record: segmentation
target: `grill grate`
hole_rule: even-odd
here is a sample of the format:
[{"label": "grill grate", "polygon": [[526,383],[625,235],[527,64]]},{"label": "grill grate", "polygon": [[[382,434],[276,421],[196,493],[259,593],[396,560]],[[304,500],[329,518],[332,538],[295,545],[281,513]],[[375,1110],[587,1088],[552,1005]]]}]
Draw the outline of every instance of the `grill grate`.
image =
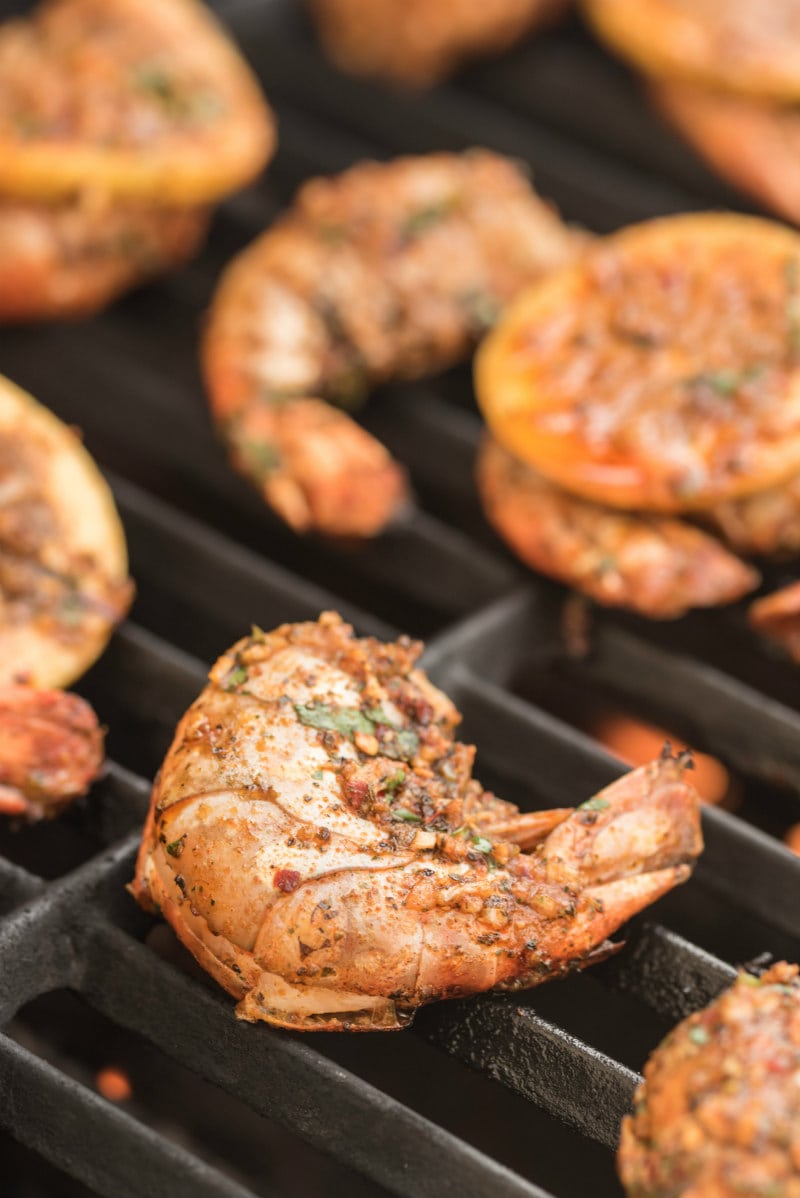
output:
[{"label": "grill grate", "polygon": [[[55,991],[73,990],[101,1015],[281,1126],[295,1152],[300,1138],[369,1181],[351,1183],[356,1194],[542,1196],[619,1195],[610,1155],[644,1055],[671,1023],[713,996],[732,976],[732,966],[763,952],[799,957],[800,862],[761,829],[718,809],[704,813],[707,849],[692,881],[631,926],[627,951],[588,974],[526,995],[484,997],[425,1009],[406,1037],[300,1037],[236,1023],[228,999],[188,967],[182,950],[159,951],[152,925],[126,895],[149,786],[179,716],[200,688],[207,662],[254,620],[266,626],[336,607],[363,632],[386,636],[400,628],[430,638],[425,664],[465,714],[464,737],[479,745],[478,777],[527,808],[578,802],[618,774],[622,767],[590,738],[534,701],[530,683],[566,661],[560,631],[563,590],[527,576],[500,547],[481,520],[470,477],[479,428],[466,371],[385,391],[364,418],[410,468],[421,509],[377,544],[359,548],[302,543],[278,524],[228,468],[209,428],[195,358],[197,324],[223,262],[264,225],[308,173],[341,169],[356,158],[484,143],[532,162],[540,186],[569,216],[600,230],[662,212],[735,200],[647,115],[630,79],[573,25],[478,68],[430,96],[404,96],[340,77],[324,62],[289,0],[227,0],[221,7],[256,65],[281,119],[281,149],[265,180],[219,213],[206,254],[178,277],[128,300],[89,325],[0,333],[0,367],[86,433],[87,444],[113,476],[140,592],[133,617],[80,687],[108,723],[112,766],[88,799],[55,824],[0,836],[0,1127],[60,1170],[101,1195],[238,1196],[271,1193],[267,1163],[244,1178],[234,1158],[208,1163],[185,1141],[101,1098],[47,1054],[47,1027],[22,1037],[28,1005]],[[738,770],[748,797],[743,811],[771,828],[800,817],[800,693],[796,671],[755,643],[736,608],[661,627],[611,612],[595,618],[592,655],[574,669],[583,688],[613,691]],[[320,1172],[314,1194],[336,1193],[336,1181]]]}]

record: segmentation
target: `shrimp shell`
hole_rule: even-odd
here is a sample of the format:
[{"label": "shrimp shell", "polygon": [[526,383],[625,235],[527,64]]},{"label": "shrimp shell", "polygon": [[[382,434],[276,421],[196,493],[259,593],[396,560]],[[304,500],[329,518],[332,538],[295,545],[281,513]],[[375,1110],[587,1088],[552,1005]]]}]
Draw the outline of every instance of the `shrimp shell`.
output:
[{"label": "shrimp shell", "polygon": [[472,776],[473,749],[453,739],[459,713],[414,664],[422,647],[402,638],[396,645],[357,639],[337,615],[326,612],[317,623],[289,625],[244,639],[215,663],[209,684],[181,721],[155,785],[131,891],[145,908],[160,911],[202,966],[238,1001],[238,1017],[306,1030],[400,1029],[420,1004],[494,988],[520,989],[583,967],[614,950],[606,939],[630,916],[687,878],[702,846],[696,792],[682,779],[687,759],[669,756],[627,775],[580,808],[526,813],[486,792]]},{"label": "shrimp shell", "polygon": [[354,166],[337,177],[312,180],[301,189],[291,209],[230,264],[214,297],[203,346],[203,363],[212,414],[228,446],[234,465],[256,485],[267,501],[297,532],[315,529],[329,534],[371,536],[383,529],[410,501],[405,473],[376,439],[330,403],[353,407],[378,383],[416,377],[446,368],[463,358],[520,287],[570,259],[583,242],[538,198],[515,165],[489,151],[474,150],[460,155],[443,153]]}]

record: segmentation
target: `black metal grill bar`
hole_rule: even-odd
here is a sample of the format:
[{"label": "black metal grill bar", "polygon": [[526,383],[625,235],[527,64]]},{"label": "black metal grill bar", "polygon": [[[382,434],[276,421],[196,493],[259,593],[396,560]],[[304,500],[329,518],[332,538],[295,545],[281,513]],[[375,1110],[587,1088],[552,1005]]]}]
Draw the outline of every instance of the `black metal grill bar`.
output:
[{"label": "black metal grill bar", "polygon": [[253,1198],[253,1194],[190,1152],[172,1143],[103,1099],[5,1036],[0,1036],[0,1092],[4,1097],[4,1122],[12,1135],[57,1165],[69,1161],[69,1174],[110,1198],[140,1198],[141,1194],[169,1194],[170,1198]]},{"label": "black metal grill bar", "polygon": [[720,754],[730,764],[751,776],[800,790],[800,714],[714,668],[678,652],[671,653],[607,622],[598,622],[593,633],[593,650],[580,671],[589,680],[614,685],[627,695],[671,713],[672,726],[679,732],[681,724],[688,719],[693,737],[700,738],[698,746]]},{"label": "black metal grill bar", "polygon": [[[479,671],[483,657],[474,658],[475,646],[492,656],[493,629],[513,627],[530,612],[530,598],[522,594],[509,597],[441,638],[432,640],[426,660],[433,677],[450,692],[465,717],[467,732],[479,745],[481,759],[502,774],[512,771],[528,792],[542,806],[582,801],[623,772],[624,766],[587,736],[499,686]],[[704,813],[707,846],[695,876],[739,905],[742,901],[741,882],[745,870],[752,883],[747,898],[748,908],[770,925],[796,938],[796,913],[800,899],[800,861],[778,842],[723,811],[708,807]],[[125,706],[119,718],[136,723],[146,715],[153,725],[153,753],[157,764],[180,714],[193,699],[205,679],[205,666],[192,656],[177,650],[131,623],[118,635],[109,656],[113,668],[100,695],[101,707],[111,701],[120,677]],[[158,711],[152,695],[152,679],[158,679]],[[520,643],[515,634],[510,645]]]},{"label": "black metal grill bar", "polygon": [[[506,1198],[544,1198],[542,1191],[316,1052],[311,1042],[279,1034],[263,1026],[252,1027],[232,1019],[231,1004],[217,992],[184,977],[118,928],[100,927],[88,952],[81,992],[97,1009],[124,1026],[141,1033],[171,1055],[222,1088],[243,1098],[258,1112],[276,1119],[311,1143],[398,1194],[428,1198],[444,1195],[480,1196],[490,1192]],[[103,963],[111,956],[117,967],[109,972]]]},{"label": "black metal grill bar", "polygon": [[19,903],[33,897],[40,892],[44,883],[24,869],[10,862],[0,858],[0,917],[8,910]]},{"label": "black metal grill bar", "polygon": [[[113,331],[110,319],[98,321],[92,332],[91,354],[75,331],[65,338],[63,329],[50,329],[43,335],[53,343],[51,354],[64,364],[63,374],[53,379],[47,355],[31,355],[23,337],[0,336],[4,369],[35,393],[44,396],[61,417],[84,428],[89,447],[117,472],[160,492],[164,498],[192,508],[212,524],[223,522],[222,531],[236,540],[244,540],[293,566],[309,560],[308,545],[277,524],[256,494],[232,473],[214,439],[198,382],[177,382],[147,368],[144,349],[149,329],[130,330],[126,337]],[[355,601],[364,594],[389,611],[389,622],[400,624],[403,607],[428,606],[439,614],[438,623],[483,605],[512,585],[519,572],[500,555],[479,548],[463,533],[418,510],[374,544],[347,549],[314,542],[312,577]],[[137,360],[137,377],[116,381],[114,403],[104,394],[120,360],[132,352]],[[139,413],[130,426],[119,418],[120,408]]]},{"label": "black metal grill bar", "polygon": [[[530,1011],[514,1007],[513,1000],[490,997],[468,1004],[446,1004],[424,1016],[424,1034],[451,1053],[535,1101],[546,1110],[602,1142],[613,1144],[620,1117],[629,1101],[636,1074]],[[569,792],[574,800],[585,797],[584,791],[574,794],[575,777],[586,771],[586,795],[619,774],[622,767],[588,738],[475,674],[470,659],[471,641],[491,652],[492,628],[530,617],[530,596],[515,594],[431,645],[428,664],[447,674],[449,688],[471,722],[480,726],[479,744],[490,760],[511,761],[523,771],[528,754],[538,790],[544,777],[555,802]],[[641,935],[624,960],[619,988],[635,994],[661,1014],[684,1013],[696,1002],[718,991],[733,972],[716,959],[664,930]],[[113,1018],[142,1032],[168,1049],[155,1026],[165,1009],[161,994],[134,1004],[137,1022],[122,1008],[130,998],[129,977],[119,968],[108,973],[102,968],[82,988],[88,999]],[[734,819],[711,810],[706,817],[715,868],[705,868],[711,882],[730,892],[738,890],[741,875],[735,869],[743,854],[752,854],[752,832]],[[204,668],[188,655],[166,650],[177,689],[188,691],[202,680]],[[101,952],[100,960],[151,954],[128,938]],[[159,639],[129,627],[121,637],[159,657]],[[788,853],[779,855],[796,888],[800,875],[800,863]],[[783,924],[774,896],[766,893],[764,915]],[[188,1045],[180,1059],[188,1065],[197,1060],[195,1044]],[[496,1052],[497,1039],[516,1045],[509,1057]],[[104,985],[114,986],[115,1001],[104,997]],[[223,999],[215,1000],[228,1021],[231,1015]],[[167,966],[158,964],[163,976],[175,977]],[[205,1014],[200,1016],[198,1036],[207,1025]],[[795,909],[779,878],[778,889]],[[138,687],[125,690],[134,700]],[[178,712],[166,717],[170,728]],[[723,843],[713,852],[721,830]],[[225,1084],[215,1072],[210,1079]],[[102,935],[121,936],[117,929]]]},{"label": "black metal grill bar", "polygon": [[536,165],[536,176],[544,190],[557,189],[560,204],[571,218],[585,219],[592,212],[592,228],[603,229],[620,223],[618,196],[633,197],[636,209],[627,216],[628,221],[662,212],[698,207],[701,201],[690,192],[665,180],[646,177],[632,167],[566,139],[534,119],[521,120],[516,114],[447,84],[422,96],[343,77],[329,65],[314,42],[297,34],[297,19],[289,4],[273,4],[268,17],[261,6],[247,0],[231,16],[231,25],[245,44],[260,76],[269,80],[270,93],[281,115],[284,105],[312,115],[324,114],[326,121],[379,145],[384,153],[412,153],[485,144]]},{"label": "black metal grill bar", "polygon": [[[567,35],[556,33],[545,41],[530,40],[505,57],[502,70],[493,69],[492,64],[480,64],[471,69],[455,87],[464,86],[525,118],[544,123],[564,137],[675,184],[713,205],[748,209],[745,197],[721,181],[656,114],[647,101],[645,81],[605,54],[587,32],[584,38],[572,31]],[[575,79],[582,81],[579,89],[575,87]]]},{"label": "black metal grill bar", "polygon": [[[123,519],[129,551],[139,583],[136,616],[141,623],[144,604],[152,622],[176,606],[189,613],[194,649],[197,653],[197,625],[202,617],[214,630],[217,638],[208,656],[212,656],[248,628],[256,612],[263,627],[272,627],[287,620],[316,619],[320,611],[334,603],[345,618],[356,624],[363,633],[390,639],[397,631],[360,608],[337,600],[331,593],[299,577],[212,530],[208,526],[153,497],[144,490],[120,478],[112,478],[113,489]],[[227,641],[217,627],[222,622],[230,630]],[[173,642],[179,640],[175,627],[170,628]]]},{"label": "black metal grill bar", "polygon": [[3,1096],[3,1124],[17,1139],[60,1167],[67,1161],[69,1174],[109,1198],[141,1198],[142,1194],[187,1198],[253,1198],[252,1192],[198,1159],[194,1154],[170,1142],[7,1037],[0,1035],[0,1092]]},{"label": "black metal grill bar", "polygon": [[444,1003],[423,1022],[423,1034],[457,1059],[483,1072],[595,1140],[613,1148],[617,1144],[621,1119],[630,1108],[632,1094],[639,1079],[637,1074],[527,1008],[515,1006],[513,999],[485,995],[465,1003]]},{"label": "black metal grill bar", "polygon": [[644,923],[638,930],[636,935],[626,941],[625,952],[614,957],[597,971],[605,983],[634,996],[671,1023],[677,1022],[710,1002],[735,979],[736,971],[675,933],[657,924]]},{"label": "black metal grill bar", "polygon": [[[212,1082],[247,1101],[254,1110],[276,1118],[309,1141],[400,1195],[483,1195],[488,1190],[505,1198],[547,1198],[546,1193],[318,1054],[310,1043],[235,1022],[229,1004],[218,992],[185,977],[123,931],[106,923],[102,913],[109,886],[118,894],[124,877],[131,876],[138,837],[133,837],[87,865],[0,922],[0,959],[15,964],[0,976],[0,1023],[6,1024],[21,1006],[41,993],[68,986],[121,1025],[147,1036],[156,1045]],[[17,1137],[105,1195],[191,1192],[172,1186],[173,1174],[184,1165],[187,1156],[5,1037],[0,1037],[0,1086],[5,1097],[0,1120]],[[242,1195],[248,1192],[195,1161],[187,1181],[202,1181],[199,1194]],[[151,1175],[131,1168],[132,1153],[149,1150],[154,1166],[163,1166],[163,1189],[139,1188]],[[94,1152],[96,1137],[116,1150],[123,1139],[128,1143],[114,1168],[106,1168],[106,1152]],[[58,1124],[48,1116],[61,1102],[68,1113]],[[76,1141],[90,1150],[87,1156],[64,1150]],[[122,918],[142,923],[130,902]],[[42,943],[53,946],[47,955],[41,953]],[[31,1118],[38,1106],[43,1118]]]},{"label": "black metal grill bar", "polygon": [[[524,777],[542,806],[557,804],[558,796],[571,802],[582,801],[621,774],[627,767],[587,736],[461,666],[453,666],[448,675],[449,688],[471,731],[478,724],[480,760],[486,760],[501,772],[512,762],[516,777]],[[797,912],[800,907],[800,861],[777,841],[722,810],[706,806],[703,814],[706,848],[694,876],[736,904],[745,902],[749,911],[797,940]],[[748,877],[747,894],[742,894],[742,878]]]}]

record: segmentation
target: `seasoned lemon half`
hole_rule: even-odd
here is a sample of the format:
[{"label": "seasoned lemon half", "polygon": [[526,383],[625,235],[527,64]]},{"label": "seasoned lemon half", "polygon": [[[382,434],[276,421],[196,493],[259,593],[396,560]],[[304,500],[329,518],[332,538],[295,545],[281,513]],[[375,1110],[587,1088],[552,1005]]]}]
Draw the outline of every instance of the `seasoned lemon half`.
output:
[{"label": "seasoned lemon half", "polygon": [[0,191],[27,199],[54,199],[89,186],[109,194],[191,205],[211,202],[245,184],[261,170],[275,147],[273,118],[247,65],[200,0],[49,0],[25,19],[7,22],[0,30]]},{"label": "seasoned lemon half", "polygon": [[689,79],[713,87],[786,102],[800,101],[800,4],[795,0],[583,0],[586,14],[600,36],[624,57],[651,74],[678,79]]},{"label": "seasoned lemon half", "polygon": [[657,511],[699,510],[727,498],[754,493],[800,472],[800,234],[770,221],[730,214],[703,213],[664,218],[632,227],[595,243],[578,262],[550,276],[523,294],[508,310],[477,353],[475,373],[478,400],[493,434],[508,450],[575,494],[614,506]]},{"label": "seasoned lemon half", "polygon": [[43,687],[65,687],[83,673],[101,653],[116,623],[125,615],[133,593],[128,577],[125,537],[109,488],[76,433],[19,388],[0,375],[0,682],[29,681]]}]

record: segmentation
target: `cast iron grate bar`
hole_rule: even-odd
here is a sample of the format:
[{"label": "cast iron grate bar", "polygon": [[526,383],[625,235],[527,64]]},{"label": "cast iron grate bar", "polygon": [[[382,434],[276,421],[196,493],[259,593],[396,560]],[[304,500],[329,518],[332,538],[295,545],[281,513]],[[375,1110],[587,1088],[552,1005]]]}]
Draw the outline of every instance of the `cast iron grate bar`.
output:
[{"label": "cast iron grate bar", "polygon": [[590,1137],[613,1149],[618,1144],[620,1121],[630,1108],[632,1096],[639,1079],[636,1073],[525,1007],[515,1007],[513,998],[484,995],[467,1002],[445,1003],[433,1013],[425,1012],[422,1032],[434,1043],[472,1068],[482,1071]]},{"label": "cast iron grate bar", "polygon": [[168,1195],[172,1198],[254,1198],[253,1193],[202,1161],[191,1152],[172,1143],[5,1036],[0,1036],[0,1091],[3,1095],[3,1124],[16,1138],[55,1164],[68,1163],[69,1174],[109,1198],[139,1198],[143,1195]]}]

